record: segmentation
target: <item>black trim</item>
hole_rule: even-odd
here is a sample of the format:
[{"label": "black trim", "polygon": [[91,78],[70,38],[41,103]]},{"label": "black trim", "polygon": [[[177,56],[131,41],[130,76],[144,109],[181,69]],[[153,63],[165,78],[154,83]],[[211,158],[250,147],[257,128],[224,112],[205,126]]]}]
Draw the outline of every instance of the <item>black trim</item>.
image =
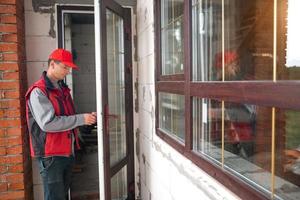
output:
[{"label": "black trim", "polygon": [[77,6],[73,6],[61,5],[57,5],[57,25],[58,35],[57,33],[58,39],[58,48],[63,48],[63,40],[62,42],[63,37],[62,36],[63,24],[61,23],[62,19],[62,11],[66,10],[71,11],[94,11],[94,7],[92,6],[81,6],[83,5]]},{"label": "black trim", "polygon": [[28,109],[28,121],[29,119],[28,125],[29,125],[28,127],[30,135],[32,148],[34,152],[34,156],[36,157],[40,157],[45,155],[45,150],[46,134],[45,132],[41,130],[39,126],[33,117],[32,113],[30,109]]}]

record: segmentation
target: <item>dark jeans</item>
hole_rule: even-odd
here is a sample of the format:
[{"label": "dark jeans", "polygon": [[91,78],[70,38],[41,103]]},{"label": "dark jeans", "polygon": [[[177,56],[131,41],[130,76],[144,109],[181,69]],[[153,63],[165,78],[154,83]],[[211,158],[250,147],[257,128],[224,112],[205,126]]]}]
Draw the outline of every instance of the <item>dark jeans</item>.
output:
[{"label": "dark jeans", "polygon": [[74,157],[73,156],[69,157],[63,157],[56,156],[52,157],[42,158],[37,159],[39,160],[39,164],[40,172],[42,178],[44,191],[44,200],[66,200],[67,198],[68,191],[70,187],[71,181],[72,169],[74,161]]}]

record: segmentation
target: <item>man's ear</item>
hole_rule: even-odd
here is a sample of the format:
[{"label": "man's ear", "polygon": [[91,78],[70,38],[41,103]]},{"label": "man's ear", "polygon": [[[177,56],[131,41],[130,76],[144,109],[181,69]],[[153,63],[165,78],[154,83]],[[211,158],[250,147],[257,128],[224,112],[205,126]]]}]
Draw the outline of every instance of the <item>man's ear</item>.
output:
[{"label": "man's ear", "polygon": [[49,64],[49,68],[50,68],[54,69],[55,65],[55,61],[53,60],[51,60]]}]

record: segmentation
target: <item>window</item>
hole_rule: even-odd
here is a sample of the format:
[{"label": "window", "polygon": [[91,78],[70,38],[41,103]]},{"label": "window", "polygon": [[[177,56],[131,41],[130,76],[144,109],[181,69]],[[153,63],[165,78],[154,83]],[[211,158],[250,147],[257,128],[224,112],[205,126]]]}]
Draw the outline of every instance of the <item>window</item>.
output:
[{"label": "window", "polygon": [[164,93],[160,92],[162,93],[159,93],[159,126],[163,131],[181,141],[185,141],[184,130],[184,96],[175,94]]},{"label": "window", "polygon": [[183,18],[183,0],[176,1],[161,1],[161,6],[162,10],[161,15],[161,29],[162,43],[161,47],[162,57],[162,62],[161,71],[163,75],[176,74],[183,73]]},{"label": "window", "polygon": [[298,39],[294,34],[299,30],[295,22],[300,17],[296,11],[300,9],[300,4],[295,0],[276,1],[272,0],[259,0],[247,1],[233,0],[213,1],[193,0],[189,1],[171,0],[156,0],[155,8],[156,14],[155,24],[156,30],[156,61],[157,134],[168,143],[208,173],[216,178],[243,199],[271,198],[280,199],[297,199],[300,195],[300,127],[299,123],[300,111],[300,73],[298,64],[299,53],[291,49],[299,48]]}]

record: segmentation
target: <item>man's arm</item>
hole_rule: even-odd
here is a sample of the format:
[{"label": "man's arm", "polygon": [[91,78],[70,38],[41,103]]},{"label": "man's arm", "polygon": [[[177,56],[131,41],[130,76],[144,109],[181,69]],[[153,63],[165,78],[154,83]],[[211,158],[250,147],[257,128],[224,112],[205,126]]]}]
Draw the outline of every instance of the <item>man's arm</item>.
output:
[{"label": "man's arm", "polygon": [[38,88],[36,88],[30,93],[29,106],[30,110],[35,120],[41,129],[46,132],[53,132],[70,130],[85,124],[85,114],[79,114],[68,116],[57,116],[55,115],[55,111],[52,104],[45,94]]}]

